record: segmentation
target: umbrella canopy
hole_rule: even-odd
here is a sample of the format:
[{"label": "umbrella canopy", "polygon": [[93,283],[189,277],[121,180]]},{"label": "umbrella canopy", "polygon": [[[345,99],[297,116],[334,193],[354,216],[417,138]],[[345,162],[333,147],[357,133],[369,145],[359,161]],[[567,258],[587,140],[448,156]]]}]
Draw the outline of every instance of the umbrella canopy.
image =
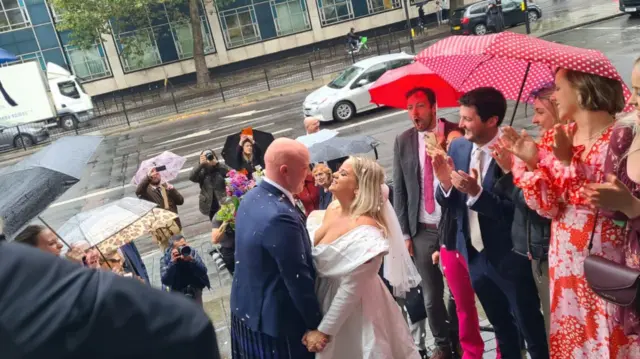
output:
[{"label": "umbrella canopy", "polygon": [[302,136],[295,139],[304,144],[308,148],[317,143],[320,143],[330,139],[338,135],[338,132],[334,130],[324,129],[315,133]]},{"label": "umbrella canopy", "polygon": [[[239,166],[237,155],[238,148],[242,132],[237,133],[227,137],[221,153],[226,165],[232,168],[237,169]],[[252,135],[255,142],[262,152],[264,154],[269,146],[275,139],[272,134],[258,130],[252,130]]]},{"label": "umbrella canopy", "polygon": [[165,151],[159,155],[150,159],[143,161],[131,182],[135,185],[138,185],[144,178],[148,176],[150,170],[155,167],[166,166],[165,170],[159,172],[161,178],[161,182],[165,183],[173,180],[178,177],[180,171],[187,159],[168,151]]},{"label": "umbrella canopy", "polygon": [[116,248],[131,241],[139,237],[133,234],[125,233],[126,229],[133,226],[139,221],[150,213],[157,205],[154,203],[131,197],[126,197],[121,199],[97,208],[84,212],[78,213],[67,221],[57,232],[63,240],[71,245],[82,243],[87,243],[91,246],[97,246],[117,235],[121,233],[121,239],[122,243],[112,243],[108,245]]},{"label": "umbrella canopy", "polygon": [[435,92],[436,96],[436,101],[439,108],[455,107],[459,106],[458,101],[462,94],[440,76],[421,63],[416,62],[409,65],[385,72],[369,89],[371,97],[371,102],[380,105],[403,109],[407,108],[406,94],[411,90],[420,87],[424,87],[429,88]]},{"label": "umbrella canopy", "polygon": [[604,54],[595,50],[579,48],[547,41],[534,37],[508,32],[482,36],[452,36],[439,41],[419,53],[415,59],[445,79],[459,91],[466,92],[478,87],[491,86],[500,90],[508,100],[522,100],[522,94],[528,94],[546,83],[553,82],[556,70],[561,68],[579,71],[618,80],[622,83],[627,99],[630,94],[616,69]]},{"label": "umbrella canopy", "polygon": [[42,212],[71,186],[79,181],[86,165],[93,155],[103,138],[95,136],[75,136],[62,138],[27,158],[12,166],[0,170],[0,217],[4,218],[5,224],[5,235],[12,238],[18,230]]},{"label": "umbrella canopy", "polygon": [[1,48],[0,49],[0,64],[6,63],[9,62],[17,61],[18,59],[16,56]]},{"label": "umbrella canopy", "polygon": [[323,162],[345,157],[356,154],[368,153],[372,150],[375,150],[379,143],[377,140],[369,136],[359,135],[354,136],[340,137],[335,137],[323,142],[315,144],[309,148],[310,156],[311,157],[310,162],[313,163]]}]

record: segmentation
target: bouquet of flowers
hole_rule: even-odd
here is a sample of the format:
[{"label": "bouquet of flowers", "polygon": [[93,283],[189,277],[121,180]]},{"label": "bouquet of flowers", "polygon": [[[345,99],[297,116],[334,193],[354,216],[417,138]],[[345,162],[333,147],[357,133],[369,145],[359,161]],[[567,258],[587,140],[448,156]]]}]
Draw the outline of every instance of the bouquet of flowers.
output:
[{"label": "bouquet of flowers", "polygon": [[233,230],[235,230],[235,219],[241,198],[250,190],[256,186],[256,182],[253,180],[249,180],[246,175],[234,170],[229,171],[225,180],[227,199],[216,214],[215,218],[223,223],[219,230],[224,232],[228,226]]},{"label": "bouquet of flowers", "polygon": [[260,165],[259,165],[255,167],[255,171],[252,175],[253,179],[254,180],[256,185],[259,184],[264,176],[264,171]]}]

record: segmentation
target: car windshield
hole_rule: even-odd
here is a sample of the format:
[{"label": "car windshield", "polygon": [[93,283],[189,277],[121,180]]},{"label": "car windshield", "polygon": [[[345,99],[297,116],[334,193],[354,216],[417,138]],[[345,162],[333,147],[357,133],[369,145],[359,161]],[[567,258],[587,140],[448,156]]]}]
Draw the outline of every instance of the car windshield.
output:
[{"label": "car windshield", "polygon": [[356,66],[352,66],[343,71],[339,76],[327,85],[329,88],[339,89],[344,87],[351,81],[360,74],[364,70],[361,68]]},{"label": "car windshield", "polygon": [[466,10],[465,8],[461,8],[463,9],[459,9],[455,10],[451,17],[451,18],[456,19],[460,19],[463,17]]}]

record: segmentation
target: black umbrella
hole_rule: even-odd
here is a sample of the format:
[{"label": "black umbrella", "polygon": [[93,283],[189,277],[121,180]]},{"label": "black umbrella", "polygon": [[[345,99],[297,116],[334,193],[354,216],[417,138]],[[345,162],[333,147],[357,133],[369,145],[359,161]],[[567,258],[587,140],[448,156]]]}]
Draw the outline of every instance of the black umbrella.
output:
[{"label": "black umbrella", "polygon": [[43,211],[69,188],[79,181],[87,163],[93,155],[103,138],[95,136],[74,136],[60,139],[43,149],[14,165],[0,170],[0,192],[2,196],[0,200],[0,216],[5,220],[4,234],[11,239],[20,229]]},{"label": "black umbrella", "polygon": [[373,150],[376,155],[376,160],[378,156],[376,148],[379,143],[374,137],[359,135],[342,137],[337,136],[322,142],[316,143],[309,148],[312,163],[324,162],[357,154],[367,153]]},{"label": "black umbrella", "polygon": [[[236,133],[227,137],[221,154],[227,166],[236,169],[239,167],[237,152],[240,144],[241,132]],[[264,154],[269,145],[274,141],[274,136],[270,133],[265,132],[258,130],[253,130],[253,138],[262,153]]]}]

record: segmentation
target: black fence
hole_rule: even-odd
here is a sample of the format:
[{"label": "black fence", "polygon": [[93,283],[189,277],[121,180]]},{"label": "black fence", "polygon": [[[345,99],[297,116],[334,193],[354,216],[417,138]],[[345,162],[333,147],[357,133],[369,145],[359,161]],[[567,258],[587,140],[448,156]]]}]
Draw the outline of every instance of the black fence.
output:
[{"label": "black fence", "polygon": [[71,130],[64,130],[55,123],[31,123],[9,128],[0,128],[0,151],[17,150],[27,150],[29,147],[65,136],[84,134],[98,130],[119,126],[130,127],[133,123],[142,124],[146,121],[176,114],[202,109],[253,93],[268,91],[308,81],[339,72],[356,62],[372,56],[409,51],[406,31],[402,33],[391,33],[368,39],[367,48],[362,48],[356,53],[349,53],[345,41],[340,41],[333,45],[322,49],[317,49],[307,56],[286,59],[282,61],[228,73],[212,78],[212,86],[205,89],[199,89],[192,85],[175,86],[168,82],[166,86],[158,86],[143,92],[120,93],[105,97],[94,98],[94,118],[84,123],[79,123]]}]

